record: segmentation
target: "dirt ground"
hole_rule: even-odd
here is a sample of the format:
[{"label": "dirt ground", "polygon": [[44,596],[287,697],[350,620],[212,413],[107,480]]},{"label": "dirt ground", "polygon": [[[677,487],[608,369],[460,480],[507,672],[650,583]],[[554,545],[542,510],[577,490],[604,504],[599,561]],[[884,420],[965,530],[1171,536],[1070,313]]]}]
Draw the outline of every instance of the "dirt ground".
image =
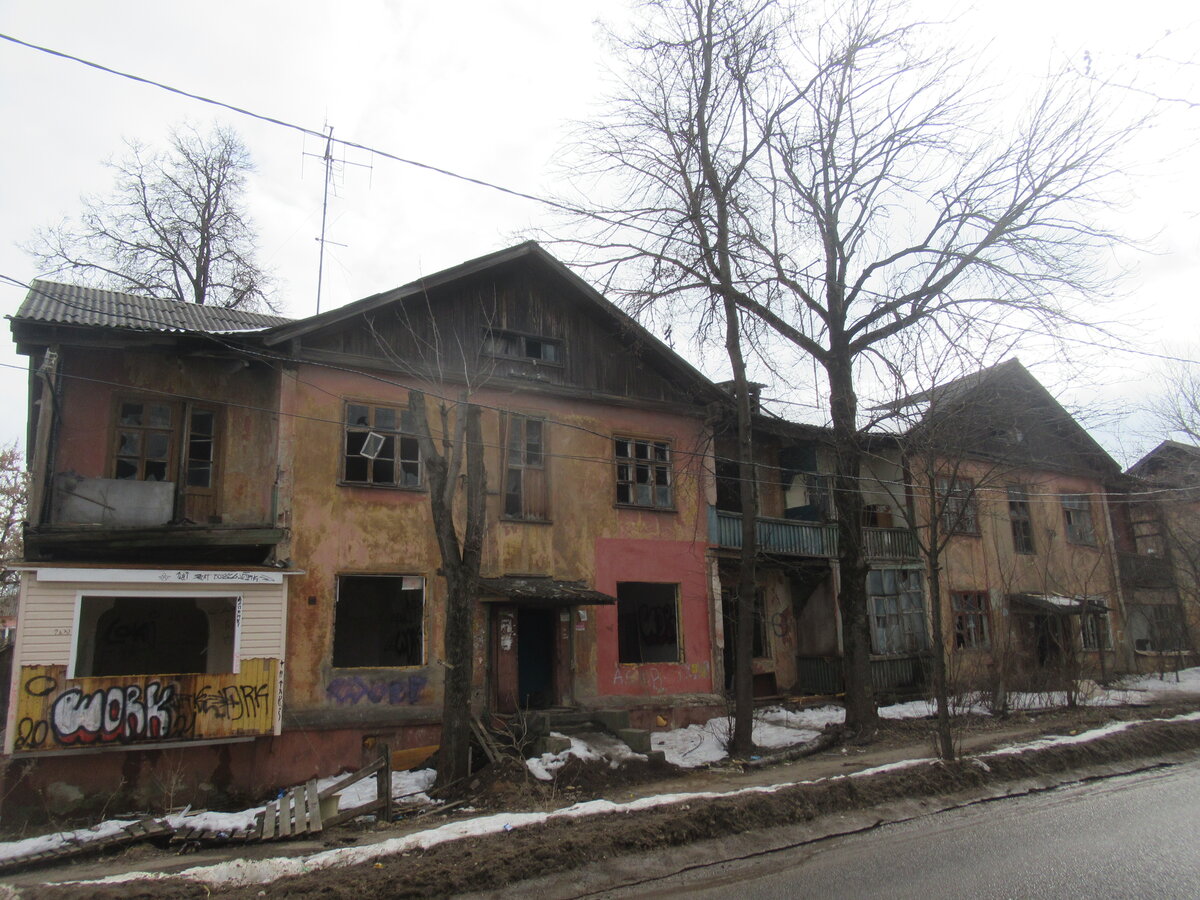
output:
[{"label": "dirt ground", "polygon": [[[895,761],[932,756],[932,722],[925,720],[886,721],[871,742],[841,745],[803,759],[747,770],[733,764],[690,772],[667,765],[629,762],[618,769],[573,760],[561,769],[553,783],[537,782],[519,765],[478,773],[469,805],[389,824],[353,825],[324,832],[321,840],[208,849],[181,858],[174,850],[140,845],[114,857],[14,874],[3,880],[19,897],[46,898],[222,897],[296,896],[345,897],[437,897],[487,889],[609,858],[772,826],[806,822],[831,813],[860,810],[906,798],[934,797],[1016,780],[1053,775],[1087,767],[1181,751],[1200,751],[1200,722],[1150,723],[1085,744],[1056,746],[1033,752],[988,758],[985,766],[971,760],[806,784],[795,784],[774,792],[687,801],[670,806],[555,821],[452,842],[344,868],[328,869],[263,885],[224,890],[178,879],[99,885],[46,884],[138,870],[174,871],[234,858],[309,854],[336,847],[374,843],[490,811],[547,811],[598,797],[618,802],[658,794],[708,791],[723,792],[751,786],[826,779]],[[972,716],[960,720],[956,739],[963,753],[974,753],[1047,734],[1072,734],[1115,720],[1162,718],[1200,708],[1200,696],[1148,706],[1086,709],[1017,714],[1004,720]]]}]

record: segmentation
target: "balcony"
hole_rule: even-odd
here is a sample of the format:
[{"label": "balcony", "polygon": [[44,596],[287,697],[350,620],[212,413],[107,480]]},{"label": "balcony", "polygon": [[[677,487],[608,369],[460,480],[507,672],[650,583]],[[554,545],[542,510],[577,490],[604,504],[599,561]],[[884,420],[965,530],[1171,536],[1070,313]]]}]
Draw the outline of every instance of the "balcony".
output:
[{"label": "balcony", "polygon": [[[785,555],[830,558],[837,556],[837,526],[833,524],[821,524],[774,518],[758,517],[756,525],[757,539],[760,551]],[[728,512],[710,506],[709,517],[710,540],[722,548],[741,549],[742,523],[740,514]]]},{"label": "balcony", "polygon": [[863,551],[868,560],[879,560],[915,559],[919,556],[915,536],[909,528],[864,527],[862,531],[863,537]]}]

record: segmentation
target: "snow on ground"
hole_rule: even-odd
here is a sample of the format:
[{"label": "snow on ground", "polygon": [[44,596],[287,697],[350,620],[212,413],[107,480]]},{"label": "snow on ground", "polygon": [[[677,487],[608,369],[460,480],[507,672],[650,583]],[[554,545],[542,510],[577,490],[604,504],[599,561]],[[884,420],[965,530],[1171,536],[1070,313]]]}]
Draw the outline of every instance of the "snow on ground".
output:
[{"label": "snow on ground", "polygon": [[[558,753],[546,753],[538,757],[526,759],[526,766],[533,775],[540,780],[547,781],[553,780],[555,774],[572,756],[584,760],[598,760],[602,758],[602,754],[595,750],[585,741],[575,736],[568,736],[571,746],[565,750]],[[553,731],[551,736],[558,737],[568,737]]]},{"label": "snow on ground", "polygon": [[29,855],[40,852],[55,850],[65,846],[73,846],[111,836],[119,832],[130,820],[114,820],[103,821],[91,828],[57,832],[10,842],[0,843],[0,859],[7,859]]},{"label": "snow on ground", "polygon": [[1200,693],[1200,668],[1190,668],[1177,672],[1169,672],[1160,677],[1158,674],[1146,675],[1131,679],[1126,679],[1123,683],[1125,688],[1132,691],[1143,691],[1155,693],[1186,692]]},{"label": "snow on ground", "polygon": [[[499,833],[556,819],[647,809],[681,802],[758,793],[771,793],[800,784],[817,783],[811,780],[749,787],[723,792],[711,791],[655,795],[623,803],[601,800],[588,801],[551,812],[524,813],[508,812],[448,823],[438,827],[373,844],[333,849],[302,857],[284,857],[253,860],[237,859],[208,866],[194,867],[178,873],[179,877],[205,885],[227,887],[265,884],[283,877],[302,874],[326,868],[347,866],[470,837]],[[1150,721],[1200,721],[1200,711],[1164,720],[1148,720],[1114,723],[1076,735],[1042,739],[981,755],[990,756],[1065,743],[1083,743]],[[852,778],[936,763],[933,759],[915,759],[896,762],[820,781]],[[164,873],[130,872],[93,882],[79,883],[106,884],[174,877]],[[976,757],[978,764],[986,768],[982,758]]]}]

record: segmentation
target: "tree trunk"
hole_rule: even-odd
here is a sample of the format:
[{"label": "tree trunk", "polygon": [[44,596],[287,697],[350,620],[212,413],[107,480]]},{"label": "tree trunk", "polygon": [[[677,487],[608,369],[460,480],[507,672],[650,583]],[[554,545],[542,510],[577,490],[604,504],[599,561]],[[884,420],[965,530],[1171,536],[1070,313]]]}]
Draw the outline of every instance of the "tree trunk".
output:
[{"label": "tree trunk", "polygon": [[869,616],[866,590],[867,566],[862,547],[862,527],[863,509],[860,480],[862,454],[857,427],[857,401],[852,380],[852,362],[848,349],[834,347],[825,362],[829,383],[835,457],[834,502],[838,520],[840,588],[838,598],[842,621],[846,719],[846,729],[862,734],[872,733],[878,724],[878,714],[871,677]]},{"label": "tree trunk", "polygon": [[936,486],[936,475],[931,469],[926,472],[926,489],[928,493],[929,525],[929,538],[926,551],[929,574],[929,591],[931,607],[931,623],[933,634],[933,690],[936,706],[936,731],[939,756],[944,760],[954,760],[955,753],[950,721],[945,644],[943,627],[940,561],[940,511]]},{"label": "tree trunk", "polygon": [[742,538],[738,585],[736,595],[736,628],[734,652],[734,725],[730,750],[731,755],[748,756],[753,752],[753,673],[752,668],[755,601],[757,588],[756,564],[757,560],[757,536],[758,494],[753,451],[750,392],[741,348],[738,309],[732,300],[726,299],[724,303],[726,322],[726,346],[733,370],[737,428]]},{"label": "tree trunk", "polygon": [[[477,597],[485,506],[485,477],[480,409],[461,400],[454,423],[454,434],[451,438],[449,412],[443,403],[441,413],[443,453],[438,452],[428,423],[424,395],[412,390],[409,401],[420,446],[428,484],[432,517],[446,584],[442,731],[436,787],[449,787],[470,775],[471,697],[473,674],[473,620]],[[466,459],[465,510],[466,519],[461,546],[455,520],[455,507],[459,475],[464,455]]]}]

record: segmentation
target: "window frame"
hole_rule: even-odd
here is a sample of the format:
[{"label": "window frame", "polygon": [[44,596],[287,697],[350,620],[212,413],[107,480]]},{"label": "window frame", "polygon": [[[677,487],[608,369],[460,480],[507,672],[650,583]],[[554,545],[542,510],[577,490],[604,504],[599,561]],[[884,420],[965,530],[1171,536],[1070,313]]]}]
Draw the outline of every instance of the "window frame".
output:
[{"label": "window frame", "polygon": [[[495,359],[513,360],[541,366],[565,367],[565,349],[564,340],[511,329],[484,328],[481,349],[482,355]],[[530,343],[555,348],[555,358],[548,358],[544,355],[530,355]],[[506,351],[497,345],[503,341],[512,341],[521,343],[519,351]]]},{"label": "window frame", "polygon": [[[684,662],[684,650],[682,621],[681,582],[618,581],[616,585],[617,643],[617,660],[619,665],[645,665],[678,664]],[[644,587],[669,588],[673,592],[671,596],[674,652],[674,659],[626,659],[628,647],[626,636],[629,628],[628,615],[622,608],[622,587],[627,585]],[[641,612],[633,625],[640,631]],[[640,651],[644,649],[640,639],[637,646]],[[644,652],[637,655],[644,657]]]},{"label": "window frame", "polygon": [[[389,573],[342,572],[334,575],[334,594],[333,613],[330,631],[329,659],[331,668],[337,671],[368,669],[385,669],[392,670],[425,668],[429,663],[429,580],[422,575]],[[417,662],[390,665],[385,663],[367,663],[351,665],[338,665],[337,625],[339,605],[343,603],[343,579],[389,579],[399,582],[399,592],[416,591],[415,587],[403,587],[406,581],[413,579],[420,581],[420,602],[418,634],[420,645]]]},{"label": "window frame", "polygon": [[[925,653],[930,649],[930,640],[926,617],[924,582],[921,571],[910,569],[884,568],[869,570],[867,584],[868,610],[872,655],[881,656],[901,656]],[[916,587],[891,593],[884,593],[887,572],[897,573],[906,572],[906,577],[915,577],[917,581]],[[877,610],[877,601],[894,601],[893,609]],[[916,646],[891,647],[891,638],[897,634],[902,636],[901,644]],[[916,607],[902,608],[902,601],[913,596],[916,600]],[[881,583],[878,591],[872,593],[872,575],[878,575]],[[887,635],[889,647],[880,647],[879,634]],[[919,640],[908,640],[911,636],[919,634],[912,626],[915,621],[920,625]],[[894,625],[887,624],[894,621]]]},{"label": "window frame", "polygon": [[[339,480],[339,485],[375,489],[425,491],[425,467],[415,429],[405,430],[404,417],[413,415],[406,405],[345,398],[343,402],[343,412]],[[373,432],[387,441],[392,440],[392,454],[388,459],[393,468],[392,481],[377,481],[372,477],[380,457],[363,457],[360,451],[350,452],[351,435],[362,435],[363,444]],[[352,455],[366,460],[367,479],[350,478],[348,466]],[[368,411],[368,424],[360,425],[351,421],[352,407],[365,407]],[[381,410],[391,412],[394,416],[395,427],[385,428],[377,423],[377,413]],[[406,465],[416,465],[416,480],[411,482],[399,480],[406,471]],[[412,442],[411,449],[415,451],[415,459],[403,456],[404,442]]]},{"label": "window frame", "polygon": [[980,536],[980,529],[978,503],[974,479],[960,476],[937,476],[936,485],[941,504],[940,512],[940,522],[943,533],[950,535],[959,535]]},{"label": "window frame", "polygon": [[1111,620],[1107,611],[1105,612],[1084,612],[1080,617],[1080,645],[1082,650],[1094,652],[1113,650]]},{"label": "window frame", "polygon": [[[1186,623],[1182,611],[1177,603],[1130,603],[1126,605],[1127,627],[1130,643],[1136,653],[1161,654],[1188,652],[1186,636]],[[1138,619],[1146,624],[1148,631],[1148,640],[1153,642],[1150,647],[1138,647],[1139,639],[1136,635]],[[1162,622],[1166,619],[1173,619],[1168,630],[1164,631]],[[1170,647],[1157,645],[1161,642],[1176,645]],[[1160,611],[1170,610],[1170,614],[1162,615]]]},{"label": "window frame", "polygon": [[[509,412],[503,414],[500,470],[502,474],[500,516],[505,521],[549,524],[551,520],[549,513],[550,496],[549,477],[548,421],[544,417]],[[536,422],[540,433],[536,461],[530,461],[529,425]],[[519,496],[521,512],[510,512],[509,505],[511,496]],[[511,490],[513,473],[519,473],[520,490],[518,494]],[[518,447],[512,446],[516,430],[521,431]],[[525,473],[540,472],[540,484]],[[517,462],[512,461],[514,451],[521,456]],[[545,511],[540,514],[529,510],[539,508]],[[536,498],[530,495],[534,492],[539,493]]]},{"label": "window frame", "polygon": [[991,611],[990,596],[987,590],[951,591],[951,606],[954,628],[954,645],[956,650],[991,650]]},{"label": "window frame", "polygon": [[[1065,536],[1068,542],[1077,545],[1094,547],[1098,545],[1091,499],[1088,493],[1065,493],[1059,498],[1063,514]],[[1086,522],[1086,534],[1080,527]],[[1077,514],[1080,521],[1076,521]]]},{"label": "window frame", "polygon": [[1034,532],[1029,489],[1023,485],[1007,485],[1006,494],[1009,514],[1010,528],[1014,553],[1022,555],[1036,555],[1036,542]]},{"label": "window frame", "polygon": [[[677,511],[675,504],[675,485],[673,455],[673,442],[667,439],[614,435],[612,442],[615,480],[614,505],[621,508],[669,512]],[[652,478],[646,482],[650,488],[650,502],[644,503],[636,501],[638,481],[637,476],[639,467],[645,467],[651,472]],[[665,473],[666,503],[657,502],[658,474],[660,470]],[[647,447],[647,456],[620,455],[621,444],[626,444],[628,451],[635,451],[638,444]],[[660,460],[653,453],[660,448],[666,457]],[[628,499],[621,499],[622,487],[627,489]],[[627,470],[627,477],[622,477],[623,468]]]},{"label": "window frame", "polygon": [[[145,435],[149,433],[167,433],[168,441],[164,477],[150,483],[170,483],[175,487],[174,515],[197,515],[188,499],[194,497],[219,497],[223,467],[224,410],[220,404],[177,400],[165,400],[159,397],[135,394],[119,394],[114,396],[110,418],[109,449],[105,470],[111,479],[126,481],[151,481],[144,477],[145,464]],[[170,410],[170,428],[148,425],[124,425],[121,421],[124,407],[131,404],[158,405]],[[143,436],[139,453],[138,478],[121,478],[117,468],[122,459],[130,459],[132,455],[122,452],[121,432],[137,432]],[[192,468],[195,462],[206,462],[208,467],[208,484],[190,484]],[[211,434],[197,434],[195,422],[197,415],[208,415],[211,421]],[[209,458],[204,460],[191,454],[197,441],[209,443]],[[210,514],[218,512],[216,501],[212,500],[204,509]]]},{"label": "window frame", "polygon": [[[134,395],[119,395],[114,398],[114,408],[110,420],[110,459],[107,469],[114,480],[164,482],[179,483],[179,456],[181,420],[181,404],[177,401]],[[144,408],[151,406],[161,406],[169,411],[170,421],[166,427],[147,424],[128,424],[122,421],[125,406],[139,404]],[[151,479],[145,477],[147,435],[165,434],[167,438],[167,448],[162,459],[164,477]],[[122,432],[139,434],[139,449],[137,453],[137,475],[133,478],[120,476],[118,468],[123,460],[130,460],[134,454],[124,452]]]}]

